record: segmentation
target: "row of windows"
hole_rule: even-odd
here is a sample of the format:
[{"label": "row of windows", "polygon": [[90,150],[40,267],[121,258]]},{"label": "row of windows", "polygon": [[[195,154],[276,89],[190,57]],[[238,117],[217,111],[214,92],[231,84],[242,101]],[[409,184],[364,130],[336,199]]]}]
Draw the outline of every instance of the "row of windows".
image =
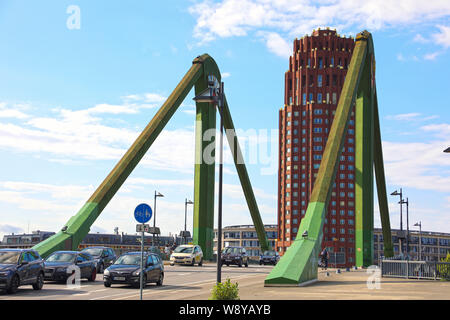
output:
[{"label": "row of windows", "polygon": [[[314,128],[313,131],[315,133],[320,133],[322,132],[322,128],[318,127],[320,128]],[[348,138],[348,143],[353,144],[354,142],[354,138]],[[297,138],[292,139],[292,140],[294,144],[298,144],[298,138]],[[286,139],[286,144],[291,144],[291,139],[289,138]],[[302,134],[306,134],[306,129],[302,129]],[[306,138],[302,138],[302,143],[306,143]],[[325,133],[328,133],[328,128],[325,128]],[[353,151],[353,148],[352,149]]]},{"label": "row of windows", "polygon": [[[320,69],[322,69],[325,65],[325,67],[328,66],[328,57],[322,58],[324,57],[318,57],[314,66],[316,66]],[[337,66],[342,67],[346,69],[348,68],[348,59],[344,57],[344,61],[340,56],[337,60],[338,64]],[[307,58],[307,63],[305,66],[305,61],[301,58],[298,63],[297,61],[295,62],[299,64],[298,67],[297,68],[301,66],[302,67],[311,67],[311,58]],[[330,67],[334,67],[335,59],[334,57],[330,57]],[[320,44],[319,44],[318,48],[321,48]],[[348,50],[347,45],[346,46],[346,50]]]},{"label": "row of windows", "polygon": [[[321,151],[323,150],[323,146],[319,145],[313,145],[313,151]],[[320,142],[322,141],[322,137],[315,137],[313,138],[314,142]],[[354,148],[352,147],[348,147],[348,151],[349,153],[353,153],[354,152]],[[298,147],[294,147],[293,150],[293,152],[298,152],[299,150],[299,148]],[[290,153],[291,152],[291,148],[287,148],[286,151],[286,153]],[[301,151],[304,152],[306,152],[306,147],[302,147]],[[353,161],[353,156],[349,156],[348,160]],[[341,156],[341,160],[345,161],[345,156]],[[345,152],[345,146],[342,151],[343,152]]]}]

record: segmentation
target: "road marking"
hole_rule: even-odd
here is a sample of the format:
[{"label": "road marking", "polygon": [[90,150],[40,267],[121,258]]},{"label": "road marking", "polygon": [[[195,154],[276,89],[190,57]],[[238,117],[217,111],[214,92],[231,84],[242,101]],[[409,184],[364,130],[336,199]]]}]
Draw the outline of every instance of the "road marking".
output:
[{"label": "road marking", "polygon": [[[159,291],[167,292],[171,294],[179,292],[185,292],[191,290],[189,289],[177,289],[174,291],[170,289],[159,289],[159,290],[151,292],[144,292],[142,296],[146,295],[160,293]],[[185,286],[196,284],[205,284],[214,283],[217,281],[213,280],[209,279],[210,280],[196,281],[198,282],[187,283],[181,284]],[[129,296],[119,297],[111,300],[121,300],[139,296],[139,293],[135,293]],[[245,277],[246,278],[259,276],[261,275],[254,275],[250,276],[246,275],[242,275],[240,276],[234,277],[232,280],[240,279]],[[95,299],[90,299],[93,300],[97,300]]]}]

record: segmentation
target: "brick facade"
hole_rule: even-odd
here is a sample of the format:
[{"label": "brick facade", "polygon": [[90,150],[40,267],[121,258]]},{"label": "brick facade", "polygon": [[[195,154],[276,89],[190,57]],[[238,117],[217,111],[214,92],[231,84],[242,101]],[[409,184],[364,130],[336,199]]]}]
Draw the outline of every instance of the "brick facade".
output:
[{"label": "brick facade", "polygon": [[[278,206],[278,233],[277,248],[282,255],[295,238],[300,222],[306,211],[328,135],[354,47],[354,39],[341,37],[333,30],[319,30],[314,30],[311,36],[295,39],[293,45],[293,53],[289,60],[289,69],[285,74],[285,86],[284,107],[279,110],[279,163]],[[355,262],[355,178],[354,159],[355,155],[354,112],[352,114],[343,151],[324,225],[324,237],[321,245],[331,248],[331,252],[340,252],[344,263],[340,266],[352,266]]]}]

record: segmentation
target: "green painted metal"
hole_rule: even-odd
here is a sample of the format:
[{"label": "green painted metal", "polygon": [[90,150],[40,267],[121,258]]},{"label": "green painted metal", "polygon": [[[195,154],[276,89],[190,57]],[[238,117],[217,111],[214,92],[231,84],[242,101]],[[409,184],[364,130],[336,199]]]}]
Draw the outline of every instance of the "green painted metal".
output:
[{"label": "green painted metal", "polygon": [[379,198],[383,205],[381,210],[383,228],[390,231],[388,211],[387,207],[384,174],[382,162],[381,143],[378,121],[378,116],[374,107],[376,103],[376,93],[374,83],[374,52],[372,38],[370,33],[364,31],[358,34],[352,57],[330,131],[324,153],[305,216],[302,220],[295,240],[291,245],[265,280],[265,286],[301,285],[317,280],[318,255],[321,249],[323,224],[338,166],[340,154],[345,140],[348,124],[353,107],[356,103],[357,127],[360,131],[357,135],[357,144],[356,157],[359,162],[356,173],[360,191],[357,191],[356,200],[360,213],[357,217],[357,242],[361,247],[363,264],[370,262],[369,257],[373,249],[373,182],[373,163],[376,168],[378,192],[383,193]]},{"label": "green painted metal", "polygon": [[[206,261],[212,259],[213,253],[214,223],[214,199],[215,177],[215,137],[207,132],[215,132],[216,126],[216,108],[213,104],[207,103],[196,103],[195,152],[194,194],[194,205],[193,242],[201,246]],[[214,61],[208,56],[201,56],[196,59],[195,62],[201,64],[203,69],[202,75],[195,84],[195,94],[198,95],[208,87],[208,74],[214,75],[220,82],[220,74]]]},{"label": "green painted metal", "polygon": [[[205,54],[194,59],[192,66],[140,135],[117,164],[76,215],[70,218],[63,228],[56,234],[33,247],[44,258],[53,252],[59,250],[76,250],[79,244],[89,232],[91,226],[148,150],[194,85],[196,94],[207,87],[207,75],[213,75],[220,81],[220,72],[215,62],[209,55]],[[201,165],[203,151],[208,144],[203,141],[203,134],[206,130],[215,128],[216,109],[204,103],[198,103],[197,107],[196,144],[196,155],[194,197],[195,201],[194,210],[194,241],[201,246],[206,258],[212,257],[212,250],[214,211],[214,152],[211,164]],[[247,200],[252,217],[259,227],[261,221],[253,193],[244,164],[237,166]],[[258,227],[258,235],[263,244],[267,242],[264,228]],[[228,125],[233,127],[230,115]]]},{"label": "green painted metal", "polygon": [[371,62],[373,59],[373,53],[369,48],[367,57],[363,66],[363,73],[359,84],[356,102],[355,111],[356,120],[355,123],[356,128],[355,165],[355,176],[356,180],[355,191],[355,254],[356,266],[360,267],[362,266],[367,267],[372,265],[373,259],[373,177],[373,128],[373,90],[371,90]]},{"label": "green painted metal", "polygon": [[244,163],[242,154],[238,139],[237,138],[231,115],[226,98],[225,97],[224,108],[223,121],[226,135],[238,174],[244,194],[257,234],[260,245],[262,251],[269,250],[271,247],[266,235],[263,222],[258,208],[246,167]]}]

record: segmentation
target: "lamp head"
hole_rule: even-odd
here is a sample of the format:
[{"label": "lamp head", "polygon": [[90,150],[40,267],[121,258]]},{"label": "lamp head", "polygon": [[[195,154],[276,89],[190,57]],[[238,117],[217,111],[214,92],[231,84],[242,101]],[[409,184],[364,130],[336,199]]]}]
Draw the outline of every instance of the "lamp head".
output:
[{"label": "lamp head", "polygon": [[401,194],[396,191],[398,190],[395,190],[395,191],[391,193],[391,195],[396,196],[396,195],[400,195]]}]

